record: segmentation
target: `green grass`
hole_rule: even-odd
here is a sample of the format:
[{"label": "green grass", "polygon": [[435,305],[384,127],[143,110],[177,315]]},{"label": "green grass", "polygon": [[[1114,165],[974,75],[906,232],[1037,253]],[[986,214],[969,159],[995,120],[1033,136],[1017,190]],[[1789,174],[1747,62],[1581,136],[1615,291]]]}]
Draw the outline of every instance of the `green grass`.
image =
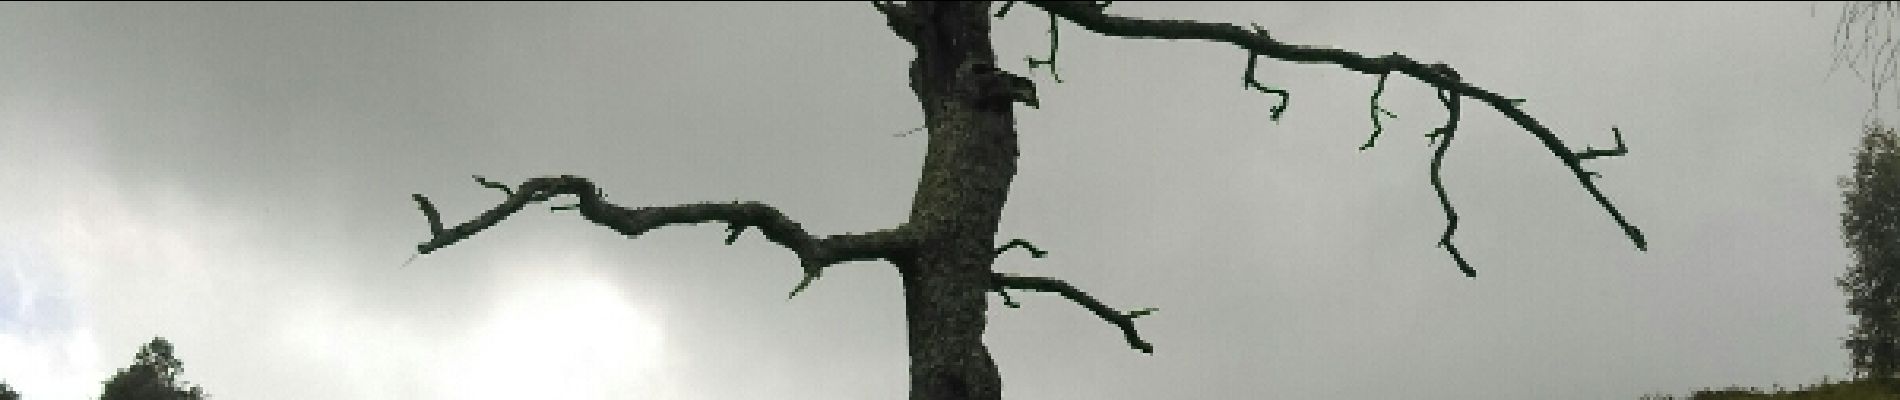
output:
[{"label": "green grass", "polygon": [[1785,390],[1777,385],[1771,391],[1760,388],[1732,386],[1719,389],[1706,388],[1692,392],[1686,397],[1658,394],[1644,395],[1638,400],[1900,400],[1900,379],[1880,379],[1831,382],[1825,376],[1820,384],[1803,386]]}]

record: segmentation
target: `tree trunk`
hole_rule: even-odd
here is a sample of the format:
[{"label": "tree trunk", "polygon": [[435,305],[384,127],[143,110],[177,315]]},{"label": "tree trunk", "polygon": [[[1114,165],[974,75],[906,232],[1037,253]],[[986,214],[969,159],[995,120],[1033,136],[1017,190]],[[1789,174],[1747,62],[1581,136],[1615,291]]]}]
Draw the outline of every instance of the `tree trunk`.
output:
[{"label": "tree trunk", "polygon": [[906,305],[912,400],[1001,399],[1001,379],[982,339],[986,324],[986,304],[996,232],[1018,157],[1012,107],[1003,75],[995,69],[987,2],[911,2],[918,23],[917,56],[910,68],[911,87],[922,105],[928,129],[928,149],[908,225],[924,238],[913,257],[896,263],[902,276]]}]

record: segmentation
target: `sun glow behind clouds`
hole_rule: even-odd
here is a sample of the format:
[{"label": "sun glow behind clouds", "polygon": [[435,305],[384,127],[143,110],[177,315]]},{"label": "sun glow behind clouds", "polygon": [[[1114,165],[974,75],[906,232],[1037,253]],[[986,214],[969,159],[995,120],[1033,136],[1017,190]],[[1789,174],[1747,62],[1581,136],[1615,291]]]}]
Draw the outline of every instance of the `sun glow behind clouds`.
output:
[{"label": "sun glow behind clouds", "polygon": [[85,294],[86,276],[74,273],[74,248],[66,234],[67,210],[97,203],[82,203],[111,193],[102,191],[103,180],[93,167],[97,159],[94,128],[86,108],[54,96],[35,95],[29,86],[19,86],[0,94],[0,187],[31,188],[30,195],[12,196],[0,215],[0,261],[0,308],[0,354],[0,379],[26,398],[81,399],[97,392],[97,373],[110,368],[101,364],[97,338],[87,316],[91,304]]},{"label": "sun glow behind clouds", "polygon": [[97,368],[98,351],[90,329],[75,325],[77,310],[68,297],[65,281],[50,262],[36,254],[35,245],[0,234],[0,379],[20,393],[29,393],[34,397],[61,398],[83,398],[92,384],[86,375]]},{"label": "sun glow behind clouds", "polygon": [[[485,322],[474,331],[456,358],[467,357],[443,373],[445,398],[473,399],[559,398],[570,399],[648,398],[659,393],[656,380],[662,355],[660,332],[645,314],[631,306],[612,284],[582,274],[555,274],[520,277],[518,286],[506,289]],[[512,266],[516,269],[535,269],[531,263]]]}]

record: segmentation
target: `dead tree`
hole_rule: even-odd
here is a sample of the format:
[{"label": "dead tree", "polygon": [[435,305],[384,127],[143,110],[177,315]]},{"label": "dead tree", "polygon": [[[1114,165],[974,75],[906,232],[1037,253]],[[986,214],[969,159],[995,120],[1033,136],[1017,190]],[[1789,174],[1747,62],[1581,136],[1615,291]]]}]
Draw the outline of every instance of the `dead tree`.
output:
[{"label": "dead tree", "polygon": [[[1002,3],[993,13],[988,2],[874,2],[893,33],[913,47],[916,55],[909,68],[910,86],[923,109],[928,136],[927,153],[908,218],[883,231],[816,236],[772,206],[756,202],[700,203],[627,209],[606,201],[604,193],[584,178],[568,175],[533,178],[513,188],[476,176],[477,183],[504,192],[505,202],[460,225],[445,228],[435,207],[422,194],[412,196],[428,220],[432,237],[417,248],[424,255],[468,238],[532,204],[563,195],[576,196],[578,203],[555,208],[576,210],[585,219],[631,238],[666,225],[722,223],[728,226],[727,245],[751,227],[796,255],[805,275],[790,293],[795,296],[833,264],[851,261],[887,261],[900,272],[905,297],[912,400],[1000,399],[1001,378],[981,338],[986,326],[986,292],[997,292],[1013,308],[1005,290],[1041,291],[1066,297],[1122,331],[1129,346],[1147,354],[1154,349],[1136,333],[1133,320],[1154,310],[1117,311],[1063,280],[995,272],[992,263],[1001,252],[1021,246],[1040,258],[1042,251],[1020,238],[998,247],[995,235],[1016,168],[1018,152],[1013,103],[1036,106],[1034,83],[1000,68],[990,43],[991,19],[1004,17],[1015,2]],[[1305,64],[1330,64],[1380,79],[1369,109],[1375,129],[1362,149],[1371,147],[1380,134],[1378,97],[1392,74],[1406,75],[1436,89],[1448,115],[1445,124],[1426,135],[1436,142],[1429,175],[1448,222],[1438,243],[1467,277],[1476,274],[1450,240],[1458,221],[1439,176],[1441,161],[1457,132],[1462,101],[1469,98],[1500,112],[1537,139],[1563,164],[1640,250],[1647,247],[1642,235],[1595,186],[1597,174],[1583,170],[1581,161],[1627,153],[1617,130],[1615,148],[1574,151],[1520,107],[1522,102],[1467,83],[1448,65],[1420,63],[1400,54],[1372,56],[1330,48],[1282,43],[1261,28],[1193,21],[1140,19],[1107,13],[1107,3],[1027,1],[1047,14],[1051,24],[1051,54],[1047,59],[1031,60],[1031,67],[1055,67],[1055,24],[1064,20],[1101,35],[1121,38],[1195,40],[1232,44],[1245,52],[1245,87],[1278,96],[1279,104],[1270,111],[1277,120],[1291,94],[1259,83],[1253,75],[1256,58],[1265,57]]]},{"label": "dead tree", "polygon": [[1900,38],[1894,31],[1896,20],[1900,18],[1900,2],[1890,1],[1851,1],[1842,3],[1835,30],[1834,44],[1835,48],[1829,74],[1844,67],[1868,84],[1872,95],[1868,112],[1870,118],[1879,110],[1885,89],[1890,88],[1895,78],[1900,76]]}]

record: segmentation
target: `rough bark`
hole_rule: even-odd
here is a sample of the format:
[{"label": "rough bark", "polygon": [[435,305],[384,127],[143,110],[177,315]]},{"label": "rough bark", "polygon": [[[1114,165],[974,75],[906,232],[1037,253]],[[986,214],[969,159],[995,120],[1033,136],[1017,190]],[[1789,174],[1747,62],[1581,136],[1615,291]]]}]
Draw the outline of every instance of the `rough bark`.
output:
[{"label": "rough bark", "polygon": [[897,262],[905,292],[911,381],[911,400],[1001,399],[1000,376],[982,340],[996,232],[1015,170],[1018,151],[1007,76],[997,71],[990,36],[989,3],[917,2],[906,7],[916,22],[911,38],[917,53],[910,72],[911,84],[925,115],[929,145],[908,222],[921,238],[914,260]]}]

